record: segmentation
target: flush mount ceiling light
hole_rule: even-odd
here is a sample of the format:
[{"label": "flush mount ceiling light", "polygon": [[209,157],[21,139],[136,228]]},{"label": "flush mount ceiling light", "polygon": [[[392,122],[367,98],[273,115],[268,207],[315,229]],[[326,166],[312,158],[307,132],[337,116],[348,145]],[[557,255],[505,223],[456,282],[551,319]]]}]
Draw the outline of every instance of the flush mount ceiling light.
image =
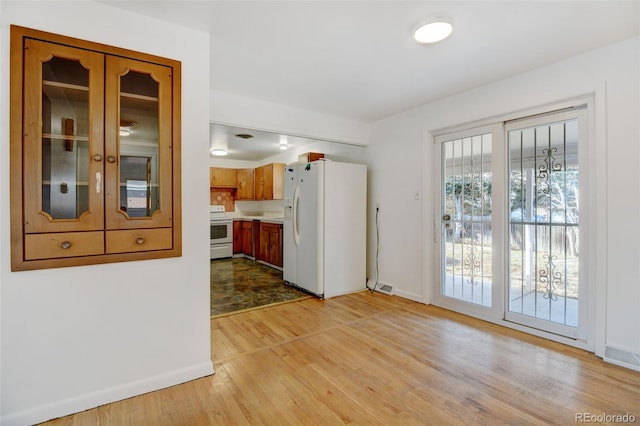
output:
[{"label": "flush mount ceiling light", "polygon": [[422,24],[415,29],[413,35],[414,38],[418,43],[427,44],[435,43],[443,40],[450,36],[453,31],[453,25],[451,20],[446,18],[437,18]]},{"label": "flush mount ceiling light", "polygon": [[212,146],[210,151],[212,155],[219,156],[226,156],[228,153],[228,144],[226,140],[219,139],[215,139],[217,140],[212,141]]},{"label": "flush mount ceiling light", "polygon": [[215,128],[211,133],[211,140],[210,147],[211,145],[210,154],[217,156],[226,156],[228,153],[228,142],[226,133],[222,131],[218,131],[217,132]]},{"label": "flush mount ceiling light", "polygon": [[288,147],[288,139],[286,135],[281,135],[280,138],[280,142],[279,144],[280,150],[286,150]]},{"label": "flush mount ceiling light", "polygon": [[221,147],[215,147],[210,150],[211,154],[217,156],[226,156],[228,153],[228,149],[223,146],[219,146]]}]

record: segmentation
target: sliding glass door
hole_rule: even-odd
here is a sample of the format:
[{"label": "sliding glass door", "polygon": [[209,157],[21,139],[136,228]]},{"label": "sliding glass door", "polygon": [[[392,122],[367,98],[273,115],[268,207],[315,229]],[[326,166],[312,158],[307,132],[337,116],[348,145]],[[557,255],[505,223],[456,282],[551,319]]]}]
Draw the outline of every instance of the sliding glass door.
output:
[{"label": "sliding glass door", "polygon": [[580,315],[580,305],[585,302],[581,296],[580,251],[580,142],[580,112],[573,112],[540,117],[506,124],[506,133],[508,157],[509,201],[509,247],[508,304],[505,319],[572,338],[579,337]]},{"label": "sliding glass door", "polygon": [[520,120],[454,134],[443,135],[436,138],[437,167],[439,171],[439,195],[435,212],[440,273],[435,303],[468,314],[507,321],[571,338],[585,337],[586,295],[580,257],[581,243],[581,194],[584,183],[580,172],[584,166],[579,153],[585,138],[584,110],[572,110]]},{"label": "sliding glass door", "polygon": [[436,219],[440,240],[439,255],[441,266],[441,277],[437,294],[442,304],[458,310],[469,310],[484,315],[491,315],[500,305],[502,276],[494,267],[501,264],[499,242],[501,231],[499,225],[501,203],[495,199],[495,184],[496,163],[495,152],[496,140],[501,141],[500,127],[490,126],[439,138],[437,142],[440,176],[440,194]]}]

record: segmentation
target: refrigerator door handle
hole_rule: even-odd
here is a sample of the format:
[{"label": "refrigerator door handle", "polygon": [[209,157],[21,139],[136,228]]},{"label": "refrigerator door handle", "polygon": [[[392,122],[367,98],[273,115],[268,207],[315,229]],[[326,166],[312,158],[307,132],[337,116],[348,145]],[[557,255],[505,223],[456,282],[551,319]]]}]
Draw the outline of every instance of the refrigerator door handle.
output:
[{"label": "refrigerator door handle", "polygon": [[294,190],[293,199],[293,209],[292,213],[293,227],[293,233],[294,241],[297,247],[299,244],[299,225],[298,212],[299,198],[300,200],[299,193],[299,189],[297,185]]}]

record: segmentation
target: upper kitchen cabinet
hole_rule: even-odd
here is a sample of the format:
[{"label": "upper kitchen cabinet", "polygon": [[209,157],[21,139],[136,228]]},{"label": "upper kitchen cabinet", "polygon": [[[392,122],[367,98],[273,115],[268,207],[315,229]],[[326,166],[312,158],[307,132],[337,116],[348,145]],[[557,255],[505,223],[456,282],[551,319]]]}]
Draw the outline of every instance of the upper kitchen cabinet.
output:
[{"label": "upper kitchen cabinet", "polygon": [[172,60],[20,27],[11,26],[11,223],[12,267],[13,271],[181,256],[180,142],[180,63]]},{"label": "upper kitchen cabinet", "polygon": [[254,179],[254,169],[237,169],[237,189],[236,200],[255,200]]},{"label": "upper kitchen cabinet", "polygon": [[266,200],[283,199],[284,195],[284,163],[272,163],[255,169],[255,200]]},{"label": "upper kitchen cabinet", "polygon": [[210,187],[227,188],[237,188],[237,182],[236,169],[230,168],[210,167]]}]

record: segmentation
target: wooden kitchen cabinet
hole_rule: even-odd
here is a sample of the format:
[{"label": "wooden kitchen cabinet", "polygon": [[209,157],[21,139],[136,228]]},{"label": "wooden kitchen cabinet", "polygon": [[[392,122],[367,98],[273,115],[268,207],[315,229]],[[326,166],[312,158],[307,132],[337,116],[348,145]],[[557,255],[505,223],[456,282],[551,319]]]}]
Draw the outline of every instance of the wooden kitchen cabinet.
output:
[{"label": "wooden kitchen cabinet", "polygon": [[241,221],[241,250],[243,254],[247,256],[254,257],[253,244],[253,221]]},{"label": "wooden kitchen cabinet", "polygon": [[13,271],[181,256],[180,90],[181,62],[21,27],[11,26],[11,157],[11,239]]},{"label": "wooden kitchen cabinet", "polygon": [[255,169],[255,200],[267,200],[284,199],[284,163],[272,163]]},{"label": "wooden kitchen cabinet", "polygon": [[254,200],[255,198],[254,184],[255,174],[254,169],[236,169],[237,181],[237,189],[236,200]]},{"label": "wooden kitchen cabinet", "polygon": [[234,234],[233,239],[233,254],[243,254],[249,257],[254,257],[254,253],[253,248],[254,244],[253,237],[253,221],[249,220],[235,220],[233,224],[234,228],[233,230]]},{"label": "wooden kitchen cabinet", "polygon": [[236,169],[228,168],[210,167],[210,187],[231,188],[237,188],[237,180]]},{"label": "wooden kitchen cabinet", "polygon": [[242,221],[238,220],[233,220],[233,253],[234,255],[242,253],[242,238],[241,231]]},{"label": "wooden kitchen cabinet", "polygon": [[253,248],[252,246],[253,251],[253,255],[255,260],[259,260],[260,254],[261,249],[259,248],[261,247],[260,242],[261,238],[260,225],[260,221],[258,220],[253,220]]},{"label": "wooden kitchen cabinet", "polygon": [[282,259],[282,224],[264,222],[260,222],[260,246],[258,259],[281,268],[283,264]]},{"label": "wooden kitchen cabinet", "polygon": [[264,166],[254,169],[254,191],[256,200],[264,200]]}]

